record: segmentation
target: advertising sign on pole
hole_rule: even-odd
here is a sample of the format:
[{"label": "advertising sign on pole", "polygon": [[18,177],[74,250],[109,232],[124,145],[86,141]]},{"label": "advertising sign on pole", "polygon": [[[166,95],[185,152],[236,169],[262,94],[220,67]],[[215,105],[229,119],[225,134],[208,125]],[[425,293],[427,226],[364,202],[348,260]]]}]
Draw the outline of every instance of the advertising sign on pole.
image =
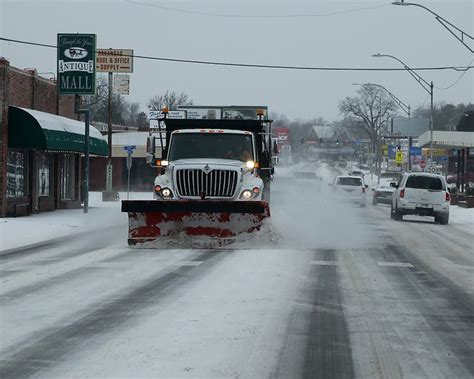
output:
[{"label": "advertising sign on pole", "polygon": [[389,145],[388,148],[388,158],[391,159],[395,159],[396,157],[396,150],[397,150],[395,145]]},{"label": "advertising sign on pole", "polygon": [[[186,117],[186,113],[188,112],[181,110],[175,110],[173,111],[168,111],[166,118],[173,119],[185,119]],[[149,113],[149,118],[150,120],[154,120],[163,119],[165,116],[163,112],[162,111],[150,110]]]},{"label": "advertising sign on pole", "polygon": [[117,94],[125,95],[129,95],[130,83],[130,75],[128,74],[118,74],[114,76],[113,91]]},{"label": "advertising sign on pole", "polygon": [[99,72],[126,73],[133,73],[133,49],[97,49],[96,54],[96,71]]},{"label": "advertising sign on pole", "polygon": [[95,94],[95,62],[96,38],[96,34],[57,34],[57,70],[58,90],[59,94],[84,94],[91,95]]},{"label": "advertising sign on pole", "polygon": [[422,152],[422,149],[419,147],[410,147],[410,155],[421,156]]}]

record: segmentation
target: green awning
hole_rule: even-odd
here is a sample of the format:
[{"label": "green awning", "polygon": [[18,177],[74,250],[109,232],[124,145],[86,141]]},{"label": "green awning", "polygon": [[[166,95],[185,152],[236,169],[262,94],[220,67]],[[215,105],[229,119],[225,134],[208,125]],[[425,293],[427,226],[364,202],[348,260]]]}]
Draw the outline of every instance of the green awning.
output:
[{"label": "green awning", "polygon": [[[85,141],[84,142],[85,126],[83,122],[52,114],[24,108],[10,106],[8,118],[8,144],[9,148],[19,148],[84,153]],[[90,129],[90,154],[108,156],[108,146],[106,140],[97,129],[91,126]]]}]

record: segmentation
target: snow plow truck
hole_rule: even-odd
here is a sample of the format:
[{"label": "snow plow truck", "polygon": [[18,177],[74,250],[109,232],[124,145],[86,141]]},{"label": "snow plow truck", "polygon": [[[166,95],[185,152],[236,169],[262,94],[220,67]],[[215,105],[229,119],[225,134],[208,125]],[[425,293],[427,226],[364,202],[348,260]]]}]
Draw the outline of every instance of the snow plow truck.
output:
[{"label": "snow plow truck", "polygon": [[267,110],[255,107],[211,107],[190,107],[171,112],[166,109],[160,112],[147,141],[147,162],[159,170],[154,182],[154,200],[122,200],[122,212],[128,212],[129,223],[128,244],[132,246],[155,247],[160,242],[209,248],[225,246],[240,237],[258,232],[270,216],[269,202],[270,198],[270,185],[274,172],[272,161],[271,121],[266,118]]}]

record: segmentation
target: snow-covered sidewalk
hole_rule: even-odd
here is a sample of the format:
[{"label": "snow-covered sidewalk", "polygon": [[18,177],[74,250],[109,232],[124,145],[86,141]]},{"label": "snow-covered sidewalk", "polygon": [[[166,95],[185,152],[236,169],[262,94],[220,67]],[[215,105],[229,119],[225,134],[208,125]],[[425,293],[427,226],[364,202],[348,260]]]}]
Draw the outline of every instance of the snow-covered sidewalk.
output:
[{"label": "snow-covered sidewalk", "polygon": [[[42,243],[55,239],[110,226],[127,224],[127,215],[120,211],[121,202],[102,202],[102,192],[90,192],[89,211],[86,215],[82,209],[65,209],[48,212],[17,218],[0,218],[0,253],[9,250]],[[151,193],[130,193],[130,199],[152,199]],[[120,199],[126,199],[126,193],[120,193]]]}]

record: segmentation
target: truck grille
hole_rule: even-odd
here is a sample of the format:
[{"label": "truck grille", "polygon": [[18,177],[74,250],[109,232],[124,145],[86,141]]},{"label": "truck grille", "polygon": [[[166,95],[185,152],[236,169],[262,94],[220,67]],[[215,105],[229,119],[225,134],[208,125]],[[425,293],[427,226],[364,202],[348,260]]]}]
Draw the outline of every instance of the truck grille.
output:
[{"label": "truck grille", "polygon": [[233,197],[236,189],[238,175],[236,171],[228,170],[213,170],[206,174],[202,169],[182,169],[176,171],[176,177],[177,189],[180,196],[200,197],[203,193],[209,197]]}]

